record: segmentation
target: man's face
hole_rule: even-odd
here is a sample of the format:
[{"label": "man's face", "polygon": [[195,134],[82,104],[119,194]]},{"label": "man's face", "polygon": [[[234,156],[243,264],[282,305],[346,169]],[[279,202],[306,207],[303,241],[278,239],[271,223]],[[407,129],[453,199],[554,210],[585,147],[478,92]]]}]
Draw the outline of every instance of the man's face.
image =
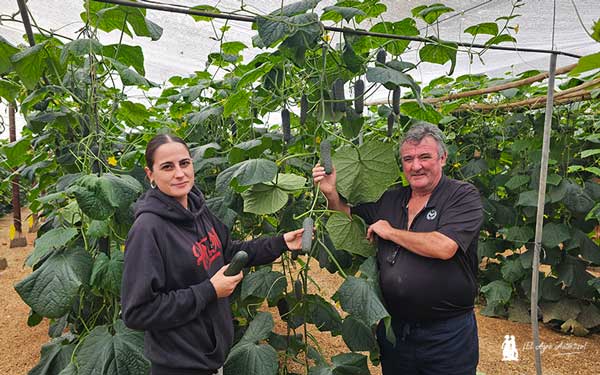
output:
[{"label": "man's face", "polygon": [[442,169],[446,162],[447,155],[444,153],[441,157],[438,153],[438,145],[434,138],[426,135],[419,143],[413,142],[405,142],[400,149],[401,160],[404,173],[413,191],[420,193],[430,193],[436,187],[442,176]]}]

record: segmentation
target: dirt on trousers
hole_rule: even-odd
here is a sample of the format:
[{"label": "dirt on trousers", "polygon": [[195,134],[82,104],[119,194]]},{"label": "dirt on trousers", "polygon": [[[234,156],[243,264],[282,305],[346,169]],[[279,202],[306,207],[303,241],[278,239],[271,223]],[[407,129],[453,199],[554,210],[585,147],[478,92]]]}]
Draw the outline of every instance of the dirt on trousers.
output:
[{"label": "dirt on trousers", "polygon": [[[14,284],[28,275],[32,270],[24,265],[25,259],[32,249],[35,234],[26,233],[28,245],[26,248],[9,248],[9,227],[12,222],[12,216],[6,215],[0,219],[0,258],[6,258],[8,265],[7,269],[0,271],[0,375],[24,375],[39,362],[41,345],[49,341],[47,318],[35,327],[27,327],[27,320],[30,309],[20,298],[14,289]],[[478,371],[487,375],[522,374],[535,374],[534,352],[530,325],[485,317],[477,313],[479,332],[480,359]],[[543,374],[548,375],[592,375],[600,373],[598,362],[600,357],[600,335],[596,334],[581,338],[562,334],[540,325]],[[326,299],[331,297],[342,282],[341,278],[317,267],[310,270],[310,275],[320,287],[320,292],[312,282],[308,285],[310,293],[319,293]],[[310,326],[309,332],[316,338],[326,359],[348,350],[340,336],[333,337],[328,333],[322,333]],[[518,361],[503,361],[503,351],[502,346],[506,335],[514,335],[518,354]],[[282,335],[287,331],[285,323],[280,320],[276,309],[270,309],[275,318],[275,330]],[[294,364],[289,367],[300,373],[305,373],[301,364]],[[369,366],[373,375],[382,373],[380,367]],[[27,232],[27,226],[24,222],[24,232]],[[27,213],[23,212],[23,218],[27,217]]]}]

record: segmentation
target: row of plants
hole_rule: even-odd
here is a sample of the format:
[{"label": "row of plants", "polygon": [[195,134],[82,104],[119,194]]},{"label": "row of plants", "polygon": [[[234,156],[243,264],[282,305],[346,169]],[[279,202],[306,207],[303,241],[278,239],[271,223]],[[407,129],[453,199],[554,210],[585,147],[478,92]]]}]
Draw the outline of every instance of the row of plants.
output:
[{"label": "row of plants", "polygon": [[[208,205],[231,229],[237,239],[296,230],[307,216],[315,220],[315,239],[307,255],[294,260],[284,254],[278,265],[250,269],[232,299],[237,325],[237,340],[225,366],[225,373],[273,374],[290,373],[300,365],[310,374],[368,374],[367,360],[378,363],[378,347],[372,330],[379,321],[391,322],[379,293],[375,249],[364,238],[365,226],[361,219],[327,211],[325,201],[311,182],[311,169],[320,158],[320,144],[330,141],[341,194],[352,204],[376,201],[387,188],[404,183],[397,163],[398,137],[416,120],[435,122],[445,131],[450,147],[447,175],[473,182],[482,193],[486,215],[480,246],[483,314],[527,321],[543,111],[489,112],[455,112],[463,104],[523,99],[546,92],[544,85],[531,85],[486,96],[451,101],[434,108],[421,99],[503,83],[482,75],[438,78],[422,88],[408,73],[417,66],[402,59],[404,52],[418,47],[421,62],[455,65],[457,45],[440,40],[435,27],[426,29],[433,42],[418,44],[349,33],[323,34],[323,22],[399,35],[420,36],[419,24],[435,25],[441,15],[454,10],[442,4],[415,7],[411,17],[395,22],[382,21],[387,6],[377,0],[341,1],[316,13],[317,1],[300,1],[256,18],[253,46],[227,39],[228,24],[214,28],[219,50],[208,55],[207,68],[189,76],[174,76],[160,86],[145,78],[143,49],[124,43],[125,36],[160,39],[163,28],[148,19],[144,10],[84,1],[81,16],[84,26],[72,41],[37,30],[35,47],[16,46],[0,37],[0,98],[16,104],[27,122],[20,141],[0,147],[3,167],[19,170],[30,209],[45,218],[27,263],[34,271],[14,287],[30,308],[29,326],[50,318],[49,341],[42,349],[42,358],[31,374],[90,374],[110,368],[119,373],[147,373],[141,334],[125,327],[120,319],[120,285],[125,237],[132,223],[132,204],[148,186],[142,169],[144,144],[157,132],[174,132],[191,144],[198,185],[208,198]],[[600,248],[591,235],[600,221],[599,116],[597,100],[557,107],[554,119],[542,262],[550,267],[540,279],[542,319],[578,335],[600,326],[599,304],[600,282],[585,270],[600,263]],[[464,30],[490,45],[514,41],[517,1],[511,14]],[[343,338],[349,351],[330,358],[324,357],[308,326]],[[307,291],[320,288],[309,274],[320,266],[344,279],[333,298]],[[562,90],[593,79],[600,57],[586,57],[578,75],[562,82]],[[288,334],[273,333],[274,316],[260,307],[264,304],[277,308]],[[390,105],[364,106],[376,90],[389,90]],[[120,31],[121,43],[102,44],[103,32]],[[260,48],[251,60],[245,63],[241,54],[249,48]],[[146,99],[136,101],[125,93],[134,86]],[[202,10],[220,13],[216,7],[197,6]],[[209,18],[195,17],[198,22],[212,22]],[[538,73],[530,70],[517,79]]]}]

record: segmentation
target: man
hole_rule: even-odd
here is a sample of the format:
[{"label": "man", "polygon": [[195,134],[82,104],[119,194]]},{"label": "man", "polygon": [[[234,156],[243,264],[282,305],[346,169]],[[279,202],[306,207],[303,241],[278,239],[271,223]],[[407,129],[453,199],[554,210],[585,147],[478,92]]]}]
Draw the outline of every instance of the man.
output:
[{"label": "man", "polygon": [[336,174],[327,175],[319,164],[313,170],[313,179],[328,200],[329,208],[362,217],[368,225],[367,238],[377,241],[377,261],[380,273],[380,283],[387,309],[392,317],[392,326],[397,338],[395,347],[386,339],[383,324],[378,325],[377,335],[381,350],[381,361],[384,375],[415,374],[475,374],[479,356],[477,329],[473,308],[477,290],[477,242],[483,215],[480,195],[473,185],[448,178],[442,172],[447,159],[447,152],[442,133],[435,125],[420,122],[411,128],[401,141],[400,153],[403,172],[410,186],[389,190],[376,202],[351,207],[341,199],[336,189]]}]

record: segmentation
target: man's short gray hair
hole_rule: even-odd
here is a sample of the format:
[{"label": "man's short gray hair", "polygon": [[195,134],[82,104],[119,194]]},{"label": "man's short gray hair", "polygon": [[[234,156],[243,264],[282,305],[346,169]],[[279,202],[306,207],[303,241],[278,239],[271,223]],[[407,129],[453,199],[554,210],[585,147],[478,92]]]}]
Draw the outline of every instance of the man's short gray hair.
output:
[{"label": "man's short gray hair", "polygon": [[406,132],[402,138],[400,144],[400,148],[405,142],[414,143],[419,143],[427,136],[432,137],[436,142],[438,146],[438,157],[444,155],[447,151],[445,143],[445,137],[441,130],[437,126],[427,122],[419,122],[414,125]]}]

